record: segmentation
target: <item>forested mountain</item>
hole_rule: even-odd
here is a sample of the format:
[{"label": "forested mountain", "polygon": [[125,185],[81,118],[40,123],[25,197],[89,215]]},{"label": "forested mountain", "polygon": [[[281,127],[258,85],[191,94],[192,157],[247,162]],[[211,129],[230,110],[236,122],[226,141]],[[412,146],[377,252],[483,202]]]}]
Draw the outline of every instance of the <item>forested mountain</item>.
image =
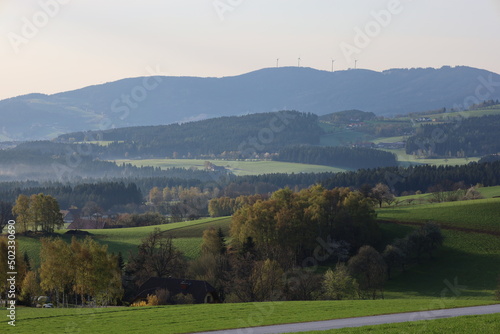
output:
[{"label": "forested mountain", "polygon": [[[467,67],[445,67],[438,69],[393,69],[381,72],[362,69],[331,72],[296,67],[268,68],[237,76],[220,78],[172,77],[161,76],[146,78],[132,78],[51,95],[31,94],[0,101],[0,115],[2,122],[0,141],[53,138],[60,134],[79,131],[146,125],[158,125],[207,118],[289,109],[321,115],[344,110],[359,109],[379,115],[392,115],[461,105],[486,83],[500,83],[500,75],[483,70]],[[500,90],[490,91],[491,87],[485,87],[484,91],[490,92],[488,98],[500,99]]]},{"label": "forested mountain", "polygon": [[218,156],[224,158],[253,158],[258,153],[274,152],[287,145],[307,144],[314,145],[318,144],[322,131],[318,124],[318,117],[313,114],[309,114],[292,111],[277,112],[215,118],[201,121],[161,126],[152,126],[112,129],[103,131],[71,133],[58,137],[57,141],[69,143],[93,140],[112,141],[108,146],[94,147],[94,152],[103,157],[107,158],[142,157],[172,158],[209,157]]},{"label": "forested mountain", "polygon": [[488,116],[467,118],[444,124],[425,124],[418,128],[415,135],[410,137],[406,144],[406,153],[421,155],[432,157],[459,157],[459,158],[500,153],[500,115],[490,115]]}]

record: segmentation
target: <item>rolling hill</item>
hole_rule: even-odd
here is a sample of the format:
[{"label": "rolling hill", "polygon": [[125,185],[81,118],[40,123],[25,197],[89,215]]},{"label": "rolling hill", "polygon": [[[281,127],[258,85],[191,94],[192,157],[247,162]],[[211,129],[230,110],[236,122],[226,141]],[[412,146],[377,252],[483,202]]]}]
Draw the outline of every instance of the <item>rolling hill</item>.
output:
[{"label": "rolling hill", "polygon": [[489,81],[491,87],[483,87],[490,99],[500,98],[500,90],[494,90],[500,79],[500,75],[483,70],[467,67],[445,67],[438,69],[393,69],[381,72],[362,69],[332,72],[321,71],[310,68],[287,67],[263,69],[237,76],[218,78],[176,77],[151,77],[131,78],[52,95],[30,94],[0,101],[0,116],[3,120],[0,141],[43,139],[50,139],[64,133],[87,130],[100,130],[130,126],[169,124],[221,116],[237,115],[286,109],[314,113],[320,115],[342,110],[359,109],[379,115],[391,115],[461,105],[465,102],[477,102],[473,98],[478,88]]}]

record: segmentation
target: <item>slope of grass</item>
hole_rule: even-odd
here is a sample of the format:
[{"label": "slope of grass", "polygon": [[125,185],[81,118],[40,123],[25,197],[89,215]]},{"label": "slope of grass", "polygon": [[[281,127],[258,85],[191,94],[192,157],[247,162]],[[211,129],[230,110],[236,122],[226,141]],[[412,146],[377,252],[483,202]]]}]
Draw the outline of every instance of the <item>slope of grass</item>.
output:
[{"label": "slope of grass", "polygon": [[[308,173],[331,172],[342,172],[346,169],[326,166],[284,162],[260,160],[247,160],[243,161],[231,160],[208,160],[218,166],[223,166],[234,174],[239,176],[248,175],[255,175],[271,173]],[[174,167],[183,168],[190,168],[203,169],[205,160],[199,159],[144,159],[142,160],[115,160],[114,162],[120,165],[123,163],[129,163],[136,166],[151,166],[166,169]]]},{"label": "slope of grass", "polygon": [[500,333],[500,314],[489,314],[483,315],[465,316],[443,319],[426,320],[420,321],[399,323],[370,326],[365,326],[354,328],[347,328],[322,331],[317,331],[303,332],[303,334],[324,333],[354,334],[357,333],[373,333],[388,334],[392,333],[396,334],[403,333],[411,334],[424,333],[456,333],[460,334],[479,333]]},{"label": "slope of grass", "polygon": [[[34,328],[39,333],[67,333],[71,332],[90,333],[187,333],[201,331],[309,321],[323,320],[411,311],[419,311],[440,308],[440,306],[427,299],[406,300],[381,300],[369,301],[365,300],[349,301],[303,301],[281,302],[226,304],[181,305],[170,306],[127,308],[77,309],[48,309],[18,308],[16,327],[11,327],[3,324],[2,332],[9,333],[33,333]],[[456,300],[448,303],[447,307],[471,306],[492,303],[488,301]]]},{"label": "slope of grass", "polygon": [[489,231],[495,233],[500,233],[500,198],[493,198],[491,199],[486,199],[466,201],[439,203],[410,206],[386,208],[378,210],[378,218],[382,220],[389,220],[407,222],[421,222],[432,221],[459,228],[475,229]]},{"label": "slope of grass", "polygon": [[[386,284],[385,298],[417,298],[428,297],[437,298],[438,302],[446,302],[456,299],[488,299],[493,300],[494,292],[500,270],[500,237],[477,233],[471,233],[447,230],[442,230],[445,237],[444,246],[430,260],[426,255],[422,259],[422,263],[418,265],[411,265],[406,271],[397,273]],[[395,236],[402,237],[415,227],[402,226],[390,224],[381,224],[384,230],[397,229]]]},{"label": "slope of grass", "polygon": [[[230,218],[226,217],[221,218],[209,218],[186,222],[175,223],[153,226],[130,228],[86,230],[91,233],[94,239],[102,244],[107,244],[109,251],[115,253],[121,252],[126,260],[130,251],[135,252],[141,241],[157,227],[162,231],[168,231],[174,238],[174,245],[180,249],[188,259],[196,258],[200,252],[200,247],[204,230],[211,227],[217,228],[221,227],[225,233],[228,233]],[[39,265],[40,241],[40,237],[34,237],[18,236],[19,246],[22,253],[27,252],[35,267]],[[70,243],[72,235],[65,235],[66,230],[57,231],[63,239]]]}]

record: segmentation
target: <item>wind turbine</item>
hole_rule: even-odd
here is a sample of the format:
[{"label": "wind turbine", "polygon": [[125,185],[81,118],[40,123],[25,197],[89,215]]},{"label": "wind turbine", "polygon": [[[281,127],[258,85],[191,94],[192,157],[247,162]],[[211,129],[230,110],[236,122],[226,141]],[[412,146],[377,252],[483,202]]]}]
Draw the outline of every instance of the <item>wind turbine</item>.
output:
[{"label": "wind turbine", "polygon": [[331,72],[335,71],[334,70],[334,65],[335,59],[332,59],[331,66]]},{"label": "wind turbine", "polygon": [[276,61],[276,67],[279,67],[279,58],[277,58]]},{"label": "wind turbine", "polygon": [[299,56],[298,61],[298,67],[300,67],[300,63],[301,59]]},{"label": "wind turbine", "polygon": [[354,69],[357,69],[357,64],[358,60],[357,59],[353,60],[355,61],[355,64]]}]

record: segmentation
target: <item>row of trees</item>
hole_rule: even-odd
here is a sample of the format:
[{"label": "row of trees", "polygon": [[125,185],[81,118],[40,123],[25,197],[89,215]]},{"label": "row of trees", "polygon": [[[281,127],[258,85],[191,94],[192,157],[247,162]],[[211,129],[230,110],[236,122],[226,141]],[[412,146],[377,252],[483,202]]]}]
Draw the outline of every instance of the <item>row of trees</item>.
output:
[{"label": "row of trees", "polygon": [[395,154],[379,150],[364,148],[334,147],[302,146],[296,146],[294,147],[288,147],[281,149],[273,159],[279,161],[283,161],[310,164],[349,168],[355,169],[394,166],[398,166],[397,158]]},{"label": "row of trees", "polygon": [[20,195],[27,196],[40,193],[49,195],[57,200],[61,207],[66,208],[73,206],[81,208],[89,201],[96,203],[106,211],[114,206],[133,204],[137,205],[143,203],[143,197],[141,191],[135,183],[113,182],[101,182],[92,183],[83,183],[72,186],[61,184],[46,184],[42,186],[34,186],[22,188],[23,184],[15,182],[12,187],[7,184],[4,185],[4,192],[0,191],[0,195],[4,200],[14,202]]},{"label": "row of trees", "polygon": [[[88,237],[82,241],[73,238],[70,245],[61,238],[49,239],[41,239],[40,262],[40,268],[32,268],[28,255],[22,256],[16,252],[16,291],[19,299],[27,305],[33,305],[37,303],[37,296],[48,295],[59,307],[70,304],[79,304],[106,305],[115,304],[122,299],[123,293],[121,274],[118,257],[107,252],[107,247],[99,244]],[[8,242],[7,238],[0,238],[0,268],[7,268],[7,248]],[[7,281],[7,270],[0,270],[0,298],[4,297]]]},{"label": "row of trees", "polygon": [[121,273],[117,256],[107,253],[107,245],[101,245],[88,237],[84,240],[80,241],[73,237],[70,245],[61,239],[42,239],[42,245],[40,253],[41,264],[39,272],[41,290],[51,292],[58,304],[61,300],[63,305],[68,303],[72,298],[77,303],[79,295],[82,305],[91,302],[97,305],[107,305],[114,304],[121,299],[123,292],[121,278]]}]

